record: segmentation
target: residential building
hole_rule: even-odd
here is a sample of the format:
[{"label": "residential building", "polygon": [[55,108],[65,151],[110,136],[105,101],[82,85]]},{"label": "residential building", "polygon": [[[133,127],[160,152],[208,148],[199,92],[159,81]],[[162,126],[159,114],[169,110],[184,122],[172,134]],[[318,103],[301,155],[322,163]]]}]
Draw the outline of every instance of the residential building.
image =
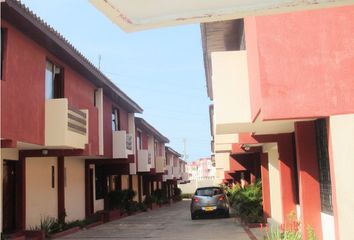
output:
[{"label": "residential building", "polygon": [[64,220],[73,220],[82,219],[104,208],[104,197],[107,190],[107,177],[128,175],[135,172],[135,145],[131,138],[134,134],[134,113],[141,113],[142,109],[131,99],[108,79],[64,38],[18,1],[3,1],[1,5],[2,68],[1,85],[1,167],[2,178],[1,191],[2,197],[1,232],[8,233],[31,228],[39,225],[41,218],[50,217]]},{"label": "residential building", "polygon": [[[149,194],[155,189],[162,188],[162,176],[164,172],[165,154],[165,144],[169,140],[140,118],[135,118],[135,113],[142,113],[142,108],[115,85],[64,38],[20,2],[13,0],[1,1],[1,129],[0,196],[1,213],[0,218],[0,234],[11,234],[39,226],[41,219],[50,217],[64,221],[82,220],[100,211],[108,209],[107,194],[114,190],[131,189],[138,193],[135,200],[142,201],[143,190]],[[142,184],[148,182],[148,186]]]},{"label": "residential building", "polygon": [[354,6],[298,12],[271,16],[250,17],[243,19],[220,22],[206,23],[201,25],[208,90],[208,94],[213,103],[210,111],[216,167],[224,171],[224,181],[238,181],[242,179],[252,183],[258,177],[262,178],[264,215],[270,223],[287,224],[290,214],[295,214],[301,222],[302,231],[305,236],[307,226],[311,226],[319,239],[347,239],[354,234],[352,229],[346,223],[353,218],[346,213],[352,209],[349,203],[354,199],[354,195],[348,192],[343,194],[341,189],[349,186],[342,176],[348,176],[348,159],[353,158],[349,152],[354,143],[352,135],[354,124],[354,103],[348,99],[354,99],[354,82],[351,76],[354,72],[354,49],[345,43],[354,39],[354,33],[348,29],[353,25],[351,20],[354,16]]},{"label": "residential building", "polygon": [[200,159],[187,163],[186,168],[186,172],[188,173],[190,181],[191,180],[198,180],[211,179],[215,179],[216,170],[212,163],[211,159],[209,158],[200,158]]},{"label": "residential building", "polygon": [[137,174],[136,176],[138,180],[138,189],[139,202],[143,201],[146,196],[151,194],[154,190],[158,189],[162,189],[162,185],[164,169],[164,165],[166,160],[165,149],[165,144],[170,141],[158,131],[151,125],[141,118],[135,117],[136,129],[137,157]]},{"label": "residential building", "polygon": [[[351,151],[354,147],[354,107],[353,103],[354,86],[353,75],[354,67],[353,30],[354,7],[350,1],[299,2],[289,5],[286,1],[282,2],[269,0],[249,3],[203,2],[192,1],[185,5],[175,2],[149,9],[149,15],[145,11],[136,11],[139,7],[136,2],[126,1],[117,2],[112,6],[107,3],[91,0],[93,4],[123,29],[130,31],[189,23],[202,22],[202,31],[204,58],[209,97],[214,101],[210,110],[213,140],[212,147],[215,154],[216,174],[220,181],[236,181],[240,179],[252,181],[258,177],[262,178],[264,216],[271,222],[278,224],[287,223],[289,213],[295,214],[301,222],[302,233],[305,237],[307,225],[311,226],[319,239],[351,239],[354,234],[354,229],[350,226],[354,221],[353,191],[347,191],[354,180],[351,170],[354,166],[354,159]],[[111,18],[120,14],[112,14],[122,8],[126,9],[124,14],[117,18]]]}]

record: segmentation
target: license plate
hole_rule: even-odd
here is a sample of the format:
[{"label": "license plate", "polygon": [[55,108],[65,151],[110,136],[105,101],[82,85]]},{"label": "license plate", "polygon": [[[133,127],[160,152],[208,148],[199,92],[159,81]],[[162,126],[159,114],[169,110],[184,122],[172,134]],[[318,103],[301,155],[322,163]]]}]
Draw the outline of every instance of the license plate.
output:
[{"label": "license plate", "polygon": [[213,207],[204,207],[203,210],[206,211],[213,211],[217,208]]}]

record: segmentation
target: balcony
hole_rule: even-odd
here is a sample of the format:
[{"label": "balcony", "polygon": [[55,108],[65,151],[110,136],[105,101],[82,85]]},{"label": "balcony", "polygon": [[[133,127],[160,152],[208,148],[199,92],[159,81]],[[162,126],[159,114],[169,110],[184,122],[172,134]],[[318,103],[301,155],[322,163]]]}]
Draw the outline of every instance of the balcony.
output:
[{"label": "balcony", "polygon": [[128,158],[128,155],[134,154],[133,151],[133,138],[132,134],[128,134],[126,131],[113,131],[113,158]]},{"label": "balcony", "polygon": [[158,173],[163,173],[164,171],[164,169],[165,157],[161,156],[158,156],[156,159],[156,166],[155,166],[157,174]]},{"label": "balcony", "polygon": [[188,179],[189,177],[187,172],[184,172],[180,175],[182,175],[182,179],[180,179],[184,182],[189,180]]},{"label": "balcony", "polygon": [[163,177],[163,181],[170,180],[174,179],[173,178],[173,167],[169,165],[168,164],[165,168],[165,171]]},{"label": "balcony", "polygon": [[173,177],[177,179],[181,177],[180,168],[181,167],[173,167]]},{"label": "balcony", "polygon": [[61,99],[54,99],[46,100],[45,105],[45,146],[55,148],[80,149],[84,149],[86,144],[88,144],[88,110],[82,110],[76,109],[68,105],[68,99],[63,98]]},{"label": "balcony", "polygon": [[151,154],[147,149],[141,149],[139,150],[138,151],[138,157],[137,155],[138,161],[138,172],[149,172],[151,168],[152,155]]}]

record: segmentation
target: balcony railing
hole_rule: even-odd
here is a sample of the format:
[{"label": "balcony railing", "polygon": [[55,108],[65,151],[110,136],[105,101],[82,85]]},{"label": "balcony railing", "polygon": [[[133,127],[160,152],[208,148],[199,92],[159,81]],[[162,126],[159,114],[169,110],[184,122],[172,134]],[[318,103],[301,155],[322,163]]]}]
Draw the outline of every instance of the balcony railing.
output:
[{"label": "balcony railing", "polygon": [[48,147],[75,148],[80,149],[84,149],[86,144],[88,143],[88,110],[80,110],[72,107],[68,105],[68,99],[64,98],[59,99],[52,99],[46,100],[45,105],[45,146]]},{"label": "balcony railing", "polygon": [[156,172],[159,173],[163,173],[164,171],[164,169],[165,157],[161,156],[158,156],[156,159],[156,166],[155,164]]},{"label": "balcony railing", "polygon": [[[141,172],[149,172],[151,168],[151,153],[146,149],[140,149],[137,154],[138,160],[138,171]],[[150,164],[149,162],[150,159]]]},{"label": "balcony railing", "polygon": [[173,167],[173,177],[176,178],[180,178],[181,176],[180,171],[180,167]]},{"label": "balcony railing", "polygon": [[127,133],[127,132],[123,130],[121,131],[113,131],[113,158],[128,158],[129,153],[130,154],[133,154],[133,137],[132,135]]},{"label": "balcony railing", "polygon": [[168,164],[165,168],[165,171],[163,177],[163,181],[170,180],[174,179],[173,178],[173,167],[169,165]]}]

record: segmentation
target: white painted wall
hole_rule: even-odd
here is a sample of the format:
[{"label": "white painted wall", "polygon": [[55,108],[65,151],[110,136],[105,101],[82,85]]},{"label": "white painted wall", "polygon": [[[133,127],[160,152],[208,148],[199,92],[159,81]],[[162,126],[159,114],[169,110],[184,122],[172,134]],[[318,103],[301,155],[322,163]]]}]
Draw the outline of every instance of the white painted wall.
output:
[{"label": "white painted wall", "polygon": [[[230,153],[228,152],[222,152],[220,153],[215,153],[215,167],[218,169],[223,169],[223,171],[229,171],[230,169],[230,162],[229,157],[230,159]],[[224,179],[224,176],[223,177]]]},{"label": "white painted wall", "polygon": [[99,146],[99,155],[104,155],[104,141],[103,118],[103,90],[102,88],[98,88],[96,91],[96,106],[98,110],[98,128]]},{"label": "white painted wall", "polygon": [[[58,207],[58,199],[57,194],[58,190],[57,185],[58,185],[57,178],[57,157],[33,157],[29,158],[26,158],[26,228],[29,229],[30,227],[39,226],[41,217],[48,217],[46,216],[57,218],[58,212],[57,205]],[[51,168],[53,165],[55,168],[55,186],[56,187],[52,188],[51,179]]]},{"label": "white painted wall", "polygon": [[136,157],[137,157],[135,153],[136,153],[136,143],[135,138],[136,140],[135,123],[135,118],[134,113],[128,113],[128,131],[133,137],[133,148],[134,158],[135,162],[129,164],[130,168],[130,174],[135,175],[137,170],[136,165]]},{"label": "white painted wall", "polygon": [[138,184],[138,175],[132,175],[132,186],[133,184],[132,188],[134,189],[132,189],[136,194],[134,198],[133,199],[133,200],[138,202],[139,201]]},{"label": "white painted wall", "polygon": [[66,157],[64,161],[65,171],[64,185],[65,187],[65,208],[67,216],[66,219],[68,221],[76,220],[80,220],[85,218],[85,160],[83,159],[71,157]]},{"label": "white painted wall", "polygon": [[155,166],[155,162],[154,155],[155,157],[154,144],[154,137],[152,136],[148,136],[148,150],[151,155],[151,166],[149,167],[154,168]]},{"label": "white painted wall", "polygon": [[335,240],[335,234],[334,219],[333,215],[331,215],[321,212],[322,233],[322,240]]},{"label": "white painted wall", "polygon": [[354,229],[353,225],[354,221],[354,193],[353,189],[354,177],[353,171],[354,167],[354,156],[353,152],[354,146],[354,114],[349,114],[345,115],[330,116],[330,139],[332,147],[332,159],[330,167],[332,169],[331,173],[333,173],[332,178],[332,186],[334,183],[335,191],[336,203],[338,218],[338,230],[340,239],[346,240],[347,239],[352,239],[354,235]]},{"label": "white painted wall", "polygon": [[[240,123],[251,123],[251,117],[250,100],[249,91],[249,81],[248,74],[247,55],[247,51],[225,51],[221,52],[211,52],[212,70],[212,80],[214,104],[214,113],[216,128],[216,132],[219,124]],[[235,105],[237,102],[237,112],[235,109]]]},{"label": "white painted wall", "polygon": [[271,222],[277,224],[281,224],[282,222],[282,218],[283,214],[282,209],[282,200],[280,184],[279,160],[279,155],[278,151],[277,144],[273,143],[268,143],[270,144],[264,144],[263,147],[263,152],[267,152],[268,153],[269,169],[269,178],[270,192],[271,214]]}]

